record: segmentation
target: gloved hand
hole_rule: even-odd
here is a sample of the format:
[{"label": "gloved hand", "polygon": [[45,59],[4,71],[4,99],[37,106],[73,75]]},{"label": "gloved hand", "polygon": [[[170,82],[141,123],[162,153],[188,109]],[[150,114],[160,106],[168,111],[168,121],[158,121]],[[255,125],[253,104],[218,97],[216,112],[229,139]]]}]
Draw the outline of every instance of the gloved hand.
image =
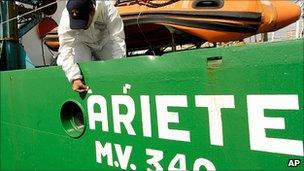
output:
[{"label": "gloved hand", "polygon": [[83,92],[87,92],[89,89],[89,87],[82,83],[84,82],[80,79],[75,79],[77,80],[73,80],[72,84],[72,88],[74,91],[82,93]]}]

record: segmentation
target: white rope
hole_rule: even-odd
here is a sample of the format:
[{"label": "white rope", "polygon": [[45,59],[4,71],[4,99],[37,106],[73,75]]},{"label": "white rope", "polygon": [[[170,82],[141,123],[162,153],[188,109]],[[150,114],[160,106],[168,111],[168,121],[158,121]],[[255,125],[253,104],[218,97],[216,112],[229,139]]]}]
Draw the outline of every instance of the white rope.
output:
[{"label": "white rope", "polygon": [[[139,19],[144,9],[142,9],[138,15],[137,18],[137,25],[140,31],[140,32],[144,38],[146,43],[147,43],[149,47],[153,54],[153,56],[157,56],[156,55],[153,49],[152,45],[149,41],[145,35],[145,34],[141,28],[139,21]],[[146,8],[149,0],[147,0],[144,5]]]},{"label": "white rope", "polygon": [[1,21],[1,25],[4,24],[5,24],[12,21],[20,18],[35,12],[37,12],[37,11],[52,5],[60,1],[58,0],[56,1],[55,1],[46,5],[40,7],[36,9],[33,9],[33,10],[20,15],[17,15],[17,16],[2,22]]}]

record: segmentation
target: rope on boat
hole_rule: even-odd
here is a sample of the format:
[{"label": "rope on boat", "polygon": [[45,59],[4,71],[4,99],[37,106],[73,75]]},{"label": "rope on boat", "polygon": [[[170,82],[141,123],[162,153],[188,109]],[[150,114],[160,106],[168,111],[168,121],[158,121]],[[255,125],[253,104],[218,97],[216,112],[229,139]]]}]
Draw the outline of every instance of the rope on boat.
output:
[{"label": "rope on boat", "polygon": [[114,5],[117,6],[123,6],[135,4],[144,5],[151,8],[157,8],[166,6],[174,3],[178,1],[181,1],[179,0],[167,0],[166,2],[162,2],[162,1],[158,3],[157,3],[153,1],[158,1],[156,0],[117,0],[116,4]]},{"label": "rope on boat", "polygon": [[[145,35],[145,34],[141,28],[140,25],[139,20],[141,13],[142,15],[143,10],[141,11],[140,12],[137,17],[137,25],[140,31],[140,32],[144,38],[146,43],[147,43],[149,47],[153,54],[153,56],[157,56],[156,55],[153,48],[151,43],[150,43]],[[147,5],[147,4],[149,0],[147,0],[145,5]]]},{"label": "rope on boat", "polygon": [[148,7],[157,8],[166,6],[174,3],[178,1],[181,1],[179,0],[169,0],[165,2],[157,3],[155,3],[150,0],[146,2],[150,2],[147,4]]}]

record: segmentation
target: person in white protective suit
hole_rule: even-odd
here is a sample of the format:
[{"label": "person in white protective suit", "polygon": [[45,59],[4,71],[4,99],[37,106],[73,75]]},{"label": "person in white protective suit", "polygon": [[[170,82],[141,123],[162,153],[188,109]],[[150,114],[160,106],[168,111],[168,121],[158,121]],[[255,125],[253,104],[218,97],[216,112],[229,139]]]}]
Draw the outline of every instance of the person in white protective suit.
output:
[{"label": "person in white protective suit", "polygon": [[81,72],[77,63],[82,61],[95,60],[106,60],[116,58],[121,58],[126,56],[126,50],[124,30],[122,19],[119,15],[117,10],[114,6],[113,2],[104,0],[93,2],[95,0],[68,0],[66,7],[63,11],[58,30],[60,47],[59,50],[59,55],[57,60],[57,64],[62,66],[67,78],[72,84],[73,90],[79,92],[86,92],[89,88],[83,83],[83,79]]}]

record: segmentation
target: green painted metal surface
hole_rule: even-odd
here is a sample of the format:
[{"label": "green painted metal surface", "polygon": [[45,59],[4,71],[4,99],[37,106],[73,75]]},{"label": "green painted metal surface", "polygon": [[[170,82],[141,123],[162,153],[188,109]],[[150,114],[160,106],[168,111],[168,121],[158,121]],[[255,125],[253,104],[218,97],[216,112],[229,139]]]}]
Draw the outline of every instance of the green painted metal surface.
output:
[{"label": "green painted metal surface", "polygon": [[[205,49],[171,53],[158,57],[139,57],[101,62],[90,62],[81,64],[86,83],[90,86],[92,92],[85,95],[80,95],[72,91],[60,67],[53,67],[1,72],[1,170],[110,170],[114,169],[141,170],[160,168],[167,170],[199,169],[234,170],[303,170],[303,160],[303,40],[251,45],[236,47]],[[79,124],[61,124],[65,117],[61,116],[62,105],[66,102],[80,106],[77,110],[67,107],[64,112],[82,110],[84,119],[84,128]],[[93,116],[103,121],[94,121]],[[70,137],[67,133],[75,136]]]}]

